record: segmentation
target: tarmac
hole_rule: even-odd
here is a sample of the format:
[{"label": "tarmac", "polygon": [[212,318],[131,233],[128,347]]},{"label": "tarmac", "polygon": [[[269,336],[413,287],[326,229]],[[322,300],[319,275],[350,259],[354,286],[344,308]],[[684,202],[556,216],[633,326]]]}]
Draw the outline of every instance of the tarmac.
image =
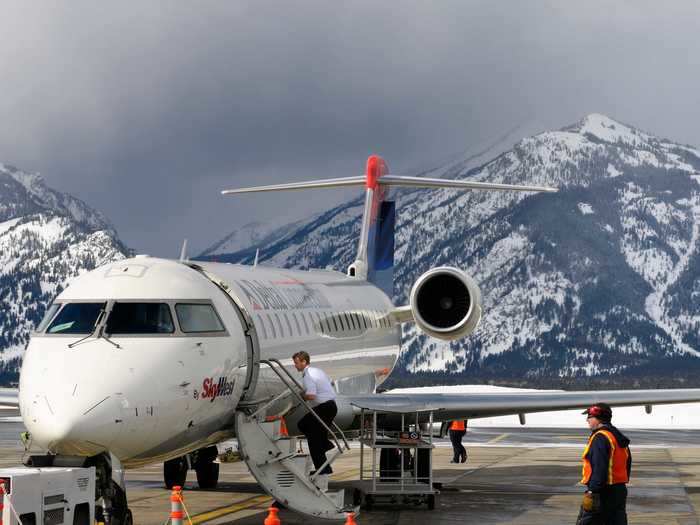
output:
[{"label": "tarmac", "polygon": [[[525,428],[471,428],[464,442],[470,456],[465,464],[450,464],[452,452],[448,442],[439,441],[434,452],[434,481],[443,484],[434,510],[399,500],[376,505],[356,518],[357,524],[390,525],[420,525],[465,523],[522,525],[535,524],[575,524],[583,488],[578,483],[580,476],[580,457],[587,435],[586,429],[539,429]],[[700,524],[700,431],[635,431],[625,432],[632,439],[633,473],[629,487],[628,516],[631,524]],[[188,477],[184,498],[191,523],[254,525],[262,525],[272,500],[257,485],[243,462],[221,463],[219,487],[215,490],[198,490],[193,471]],[[127,471],[127,492],[135,523],[139,525],[162,525],[168,521],[169,495],[162,482],[162,465],[158,464],[145,468]],[[359,449],[354,447],[335,462],[330,488],[367,488],[367,484],[359,481]],[[0,467],[15,466],[20,462],[23,451],[20,442],[12,437],[13,430],[3,423],[0,433]],[[282,525],[326,525],[333,522],[301,516],[283,508],[279,514]]]}]

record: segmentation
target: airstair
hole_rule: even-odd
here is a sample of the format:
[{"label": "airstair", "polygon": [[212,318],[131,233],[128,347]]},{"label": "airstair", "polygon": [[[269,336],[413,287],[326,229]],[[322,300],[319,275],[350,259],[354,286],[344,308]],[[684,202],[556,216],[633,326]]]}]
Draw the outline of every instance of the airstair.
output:
[{"label": "airstair", "polygon": [[336,446],[319,472],[329,465],[345,451],[349,450],[349,446],[340,428],[333,424],[335,431],[330,428],[312,411],[310,406],[301,395],[303,388],[278,360],[274,359],[265,360],[261,359],[259,364],[268,366],[286,386],[286,390],[277,396],[249,410],[241,409],[236,412],[236,429],[241,456],[260,485],[281,504],[294,511],[314,517],[336,520],[344,520],[346,512],[359,513],[359,506],[346,503],[346,494],[344,489],[333,491],[328,490],[328,475],[310,474],[314,467],[309,455],[297,451],[297,438],[289,438],[280,434],[280,420],[268,421],[266,412],[276,402],[291,394],[327,429]]}]

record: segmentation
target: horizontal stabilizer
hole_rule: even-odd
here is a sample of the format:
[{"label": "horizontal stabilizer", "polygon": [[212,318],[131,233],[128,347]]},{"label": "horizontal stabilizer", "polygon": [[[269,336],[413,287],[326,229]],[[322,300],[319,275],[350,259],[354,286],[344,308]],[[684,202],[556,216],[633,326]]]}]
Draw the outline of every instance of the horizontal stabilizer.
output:
[{"label": "horizontal stabilizer", "polygon": [[246,193],[261,192],[292,190],[315,189],[322,188],[333,188],[359,186],[365,186],[366,180],[365,176],[358,176],[356,177],[349,177],[319,180],[294,183],[260,186],[236,189],[224,190],[221,193],[225,195]]},{"label": "horizontal stabilizer", "polygon": [[379,181],[380,185],[404,187],[435,188],[473,189],[484,190],[521,191],[544,192],[554,192],[559,191],[555,188],[542,186],[531,186],[476,182],[472,181],[431,178],[391,175],[385,175]]},{"label": "horizontal stabilizer", "polygon": [[[376,181],[381,186],[455,189],[478,190],[520,191],[531,192],[557,192],[557,188],[542,186],[535,186],[517,185],[457,180],[394,175],[384,175]],[[337,188],[342,187],[365,186],[367,182],[366,176],[356,176],[294,183],[260,186],[236,189],[225,190],[221,193],[226,195],[246,193],[327,188]]]}]

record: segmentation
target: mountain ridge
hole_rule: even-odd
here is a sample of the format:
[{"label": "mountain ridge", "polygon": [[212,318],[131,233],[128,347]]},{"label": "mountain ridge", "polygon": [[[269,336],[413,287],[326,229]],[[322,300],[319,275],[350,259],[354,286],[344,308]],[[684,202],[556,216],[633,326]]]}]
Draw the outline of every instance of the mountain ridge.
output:
[{"label": "mountain ridge", "polygon": [[[476,167],[455,163],[441,171],[444,176],[487,182],[557,186],[560,193],[535,195],[491,192],[415,191],[399,195],[396,240],[395,303],[405,305],[410,286],[422,272],[441,263],[463,267],[477,279],[484,295],[484,319],[476,333],[464,341],[448,343],[432,340],[409,326],[404,329],[402,355],[397,373],[456,376],[468,381],[550,381],[576,385],[601,380],[645,381],[645,369],[663,370],[664,380],[686,385],[698,370],[700,311],[688,294],[700,294],[700,252],[698,234],[700,152],[691,146],[676,144],[594,112],[567,127],[520,139],[511,149]],[[333,266],[343,271],[353,260],[363,199],[329,210],[281,237],[236,253],[219,254],[219,260],[249,263],[256,249],[260,249],[260,263],[286,267],[307,268]],[[668,363],[683,362],[679,376]]]},{"label": "mountain ridge", "polygon": [[103,215],[75,197],[50,188],[39,174],[25,172],[7,164],[0,164],[0,381],[6,383],[16,381],[22,356],[32,330],[44,314],[47,307],[73,277],[110,261],[124,257],[128,251],[119,239],[113,227]]}]

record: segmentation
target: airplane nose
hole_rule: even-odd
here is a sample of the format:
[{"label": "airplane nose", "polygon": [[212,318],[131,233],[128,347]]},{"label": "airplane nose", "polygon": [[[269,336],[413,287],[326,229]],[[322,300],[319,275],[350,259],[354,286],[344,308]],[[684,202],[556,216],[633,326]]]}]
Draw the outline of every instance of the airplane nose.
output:
[{"label": "airplane nose", "polygon": [[32,443],[45,450],[56,454],[77,455],[94,455],[108,449],[110,444],[118,437],[120,428],[119,421],[115,416],[116,411],[115,402],[108,396],[100,400],[90,402],[86,405],[69,399],[64,396],[36,393],[24,405],[28,407],[27,414],[23,413],[23,419],[32,439]]}]

